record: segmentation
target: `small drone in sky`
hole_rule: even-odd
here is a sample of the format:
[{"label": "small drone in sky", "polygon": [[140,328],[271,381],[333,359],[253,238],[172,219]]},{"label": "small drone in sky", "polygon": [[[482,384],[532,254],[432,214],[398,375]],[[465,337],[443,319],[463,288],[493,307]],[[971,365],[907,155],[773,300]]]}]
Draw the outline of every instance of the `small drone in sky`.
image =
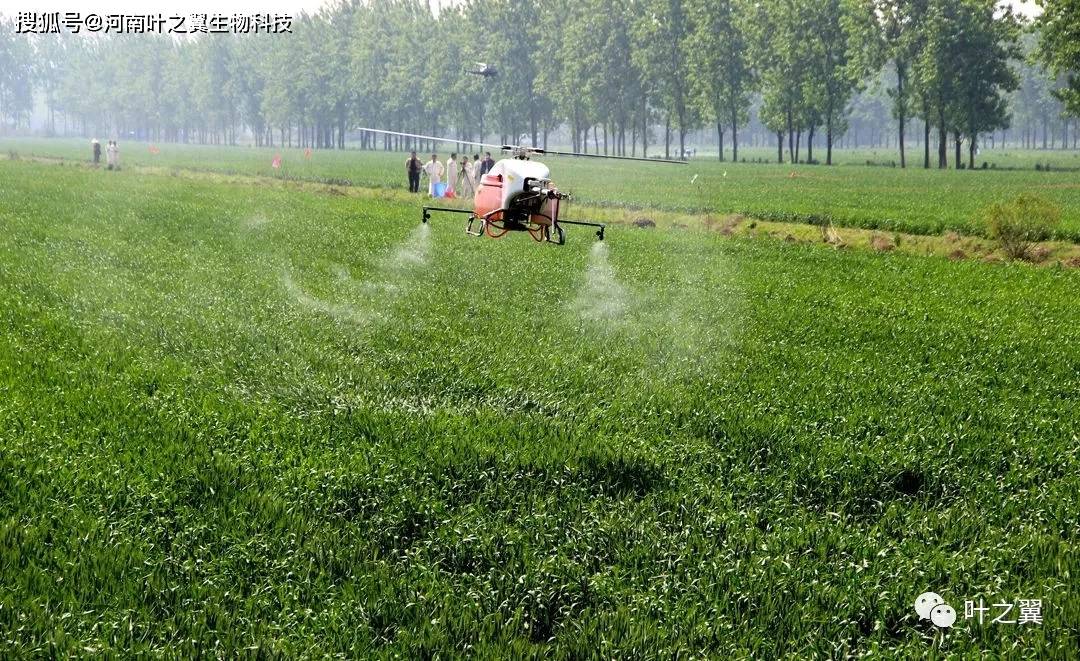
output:
[{"label": "small drone in sky", "polygon": [[466,73],[481,76],[487,78],[492,78],[496,76],[498,72],[494,66],[483,62],[477,62],[474,69],[466,69]]}]

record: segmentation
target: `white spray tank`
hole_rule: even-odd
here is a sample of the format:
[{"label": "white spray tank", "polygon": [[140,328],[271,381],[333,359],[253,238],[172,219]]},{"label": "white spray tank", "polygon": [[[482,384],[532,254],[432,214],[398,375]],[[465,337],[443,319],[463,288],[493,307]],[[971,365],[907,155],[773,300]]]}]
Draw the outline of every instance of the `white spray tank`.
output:
[{"label": "white spray tank", "polygon": [[510,201],[524,191],[525,179],[531,179],[546,183],[550,178],[550,169],[540,162],[513,158],[499,160],[488,174],[503,176],[501,208],[506,208],[510,206]]}]

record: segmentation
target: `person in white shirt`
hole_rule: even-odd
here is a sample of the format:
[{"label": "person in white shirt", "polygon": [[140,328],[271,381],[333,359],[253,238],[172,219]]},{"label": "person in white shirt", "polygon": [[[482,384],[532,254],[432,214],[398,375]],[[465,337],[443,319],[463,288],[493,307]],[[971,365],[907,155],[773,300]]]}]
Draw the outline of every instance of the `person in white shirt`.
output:
[{"label": "person in white shirt", "polygon": [[107,169],[111,170],[119,168],[118,146],[115,141],[111,140],[107,143],[106,151]]},{"label": "person in white shirt", "polygon": [[462,159],[459,173],[459,177],[461,182],[461,186],[460,197],[472,197],[475,192],[473,164],[466,155]]},{"label": "person in white shirt", "polygon": [[456,185],[458,180],[459,170],[459,165],[456,159],[457,153],[452,153],[446,163],[447,187],[447,192],[456,194]]},{"label": "person in white shirt", "polygon": [[424,173],[429,177],[429,196],[435,197],[435,185],[441,182],[444,171],[443,165],[438,159],[437,154],[433,153],[430,161],[425,164],[423,168]]}]

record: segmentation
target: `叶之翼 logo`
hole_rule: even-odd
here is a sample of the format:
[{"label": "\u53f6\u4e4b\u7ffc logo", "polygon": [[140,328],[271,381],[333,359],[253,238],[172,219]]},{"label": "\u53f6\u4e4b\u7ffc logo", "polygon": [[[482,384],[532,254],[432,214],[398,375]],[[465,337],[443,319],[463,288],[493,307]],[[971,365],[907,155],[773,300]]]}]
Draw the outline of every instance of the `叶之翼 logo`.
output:
[{"label": "\u53f6\u4e4b\u7ffc logo", "polygon": [[915,609],[921,619],[928,619],[939,628],[949,628],[956,622],[956,611],[944,601],[941,596],[933,592],[926,592],[918,596],[915,602]]},{"label": "\u53f6\u4e4b\u7ffc logo", "polygon": [[[1042,599],[1019,599],[1019,608],[1011,601],[994,602],[991,606],[986,606],[981,596],[977,603],[972,600],[964,600],[964,620],[976,619],[978,624],[982,625],[986,614],[990,612],[999,612],[998,616],[989,621],[993,624],[1039,625],[1043,623],[1042,611],[1043,603]],[[914,606],[921,620],[929,620],[936,626],[943,629],[952,627],[957,619],[957,612],[936,592],[924,592],[917,597]],[[1009,615],[1015,611],[1019,613],[1010,620]]]}]

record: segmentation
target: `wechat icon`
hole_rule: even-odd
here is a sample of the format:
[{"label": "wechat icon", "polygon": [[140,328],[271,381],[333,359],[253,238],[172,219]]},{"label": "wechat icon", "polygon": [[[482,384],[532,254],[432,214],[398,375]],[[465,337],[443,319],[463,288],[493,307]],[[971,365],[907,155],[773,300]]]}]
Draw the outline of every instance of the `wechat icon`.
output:
[{"label": "wechat icon", "polygon": [[925,592],[917,597],[915,604],[915,609],[921,619],[929,619],[936,626],[940,628],[949,628],[956,622],[956,611],[950,605],[946,604],[941,596],[933,592]]}]

